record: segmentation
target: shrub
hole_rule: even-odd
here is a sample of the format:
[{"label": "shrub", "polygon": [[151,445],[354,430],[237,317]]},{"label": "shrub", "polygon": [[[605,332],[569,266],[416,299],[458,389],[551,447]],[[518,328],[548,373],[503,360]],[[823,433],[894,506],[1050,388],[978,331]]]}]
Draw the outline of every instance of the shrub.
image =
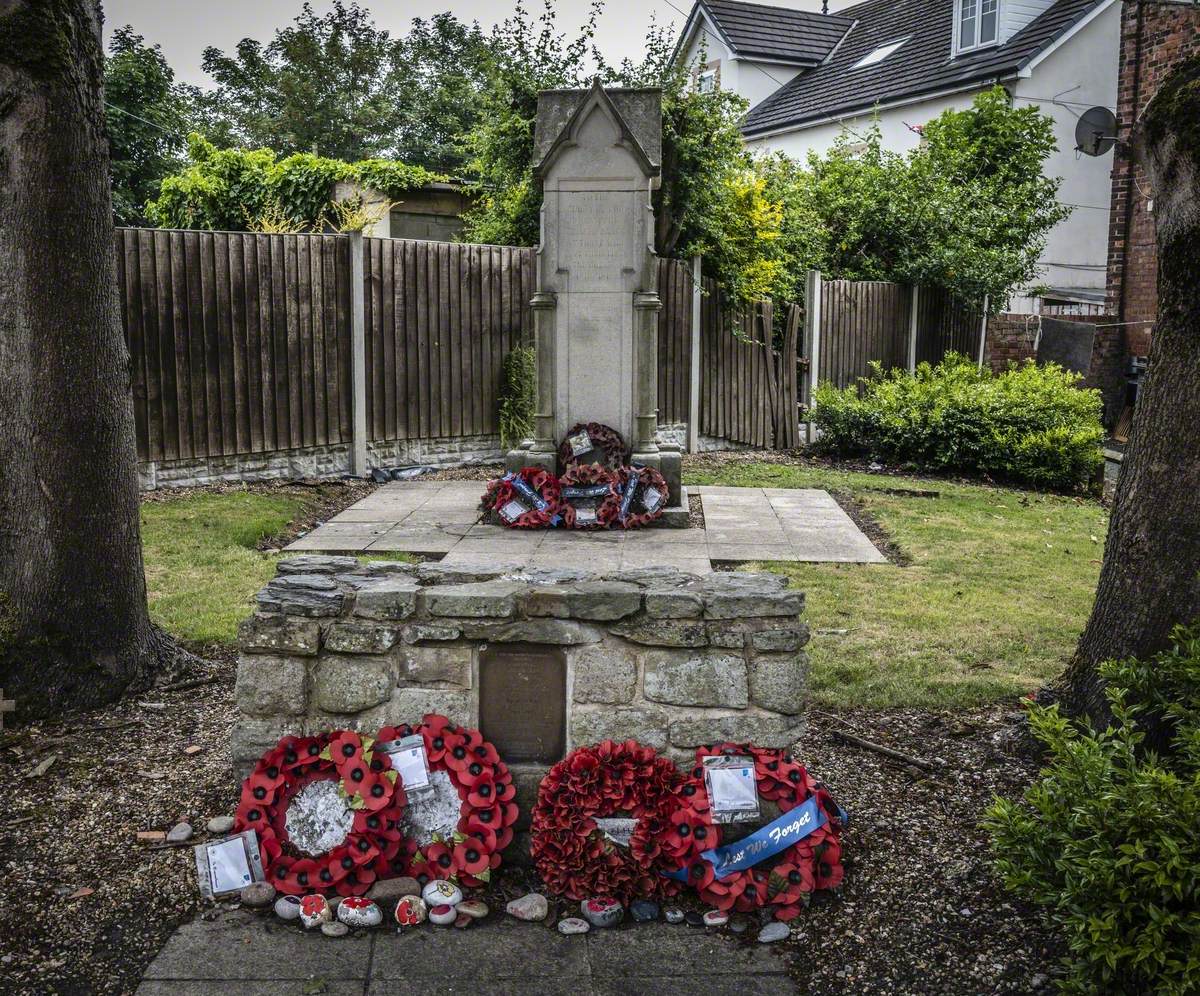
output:
[{"label": "shrub", "polygon": [[868,455],[891,463],[912,463],[928,468],[988,473],[1041,487],[1068,489],[1087,483],[1101,463],[1101,401],[1098,391],[1078,387],[1079,377],[1052,364],[1039,367],[1031,361],[996,375],[958,354],[949,353],[939,365],[920,364],[914,374],[896,368],[885,374],[876,363],[873,376],[843,390],[826,383],[818,388],[813,419],[821,431],[820,446],[826,451],[846,455]]},{"label": "shrub", "polygon": [[[1049,750],[1049,764],[1020,801],[997,800],[984,822],[993,839],[994,862],[1008,887],[1043,907],[1068,940],[1067,976],[1060,986],[1068,992],[1098,992],[1179,994],[1200,992],[1200,761],[1200,628],[1174,632],[1172,648],[1149,661],[1109,662],[1100,668],[1116,724],[1103,732],[1080,731],[1054,708],[1029,707],[1031,728]],[[1168,726],[1168,748],[1161,756],[1144,748],[1139,718],[1152,714]]]},{"label": "shrub", "polygon": [[498,419],[502,447],[512,447],[532,435],[534,427],[534,416],[536,405],[536,355],[533,347],[517,346],[504,357],[502,364]]}]

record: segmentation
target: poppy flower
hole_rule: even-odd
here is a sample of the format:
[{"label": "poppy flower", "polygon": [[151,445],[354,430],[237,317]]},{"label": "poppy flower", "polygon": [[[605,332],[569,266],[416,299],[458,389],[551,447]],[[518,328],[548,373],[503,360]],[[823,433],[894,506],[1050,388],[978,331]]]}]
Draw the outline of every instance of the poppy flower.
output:
[{"label": "poppy flower", "polygon": [[341,770],[350,763],[361,760],[363,752],[363,742],[361,736],[353,731],[340,731],[329,739],[328,747],[331,760]]},{"label": "poppy flower", "polygon": [[480,846],[479,840],[473,837],[469,837],[455,846],[453,853],[453,860],[456,867],[461,871],[473,876],[479,875],[490,867],[490,853],[483,850]]}]

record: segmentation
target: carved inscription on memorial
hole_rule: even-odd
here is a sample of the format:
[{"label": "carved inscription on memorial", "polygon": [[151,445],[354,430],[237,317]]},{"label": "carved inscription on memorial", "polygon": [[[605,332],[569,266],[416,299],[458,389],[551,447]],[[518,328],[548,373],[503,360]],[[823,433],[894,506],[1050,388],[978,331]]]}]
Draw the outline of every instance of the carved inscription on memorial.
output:
[{"label": "carved inscription on memorial", "polygon": [[623,274],[637,244],[628,193],[612,191],[572,191],[569,195],[560,197],[558,213],[558,268],[570,271],[570,290],[584,292],[622,289]]}]

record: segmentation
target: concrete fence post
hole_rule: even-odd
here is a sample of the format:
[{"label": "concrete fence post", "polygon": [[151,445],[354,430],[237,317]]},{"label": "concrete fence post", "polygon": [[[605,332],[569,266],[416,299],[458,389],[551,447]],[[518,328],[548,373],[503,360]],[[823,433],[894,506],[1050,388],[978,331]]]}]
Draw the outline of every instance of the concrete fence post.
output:
[{"label": "concrete fence post", "polygon": [[914,283],[910,288],[911,292],[909,326],[908,357],[908,372],[915,373],[917,357],[918,318],[920,295],[920,286]]},{"label": "concrete fence post", "polygon": [[978,369],[982,370],[984,362],[988,322],[988,318],[989,296],[985,294],[983,302],[983,312],[981,320],[978,354]]},{"label": "concrete fence post", "polygon": [[806,277],[805,306],[806,339],[809,345],[809,386],[808,411],[809,419],[806,426],[806,439],[809,444],[815,442],[816,429],[811,417],[815,407],[815,398],[819,381],[822,276],[819,270],[809,270]]},{"label": "concrete fence post", "polygon": [[699,254],[692,258],[692,304],[690,333],[691,339],[689,382],[689,396],[687,442],[687,452],[696,453],[699,447],[698,441],[700,416],[700,393],[701,369],[700,365],[702,298],[702,259]]},{"label": "concrete fence post", "polygon": [[360,232],[349,232],[350,266],[351,342],[351,364],[352,434],[350,454],[350,471],[353,476],[366,477],[369,473],[367,446],[366,372],[364,250],[364,235]]}]

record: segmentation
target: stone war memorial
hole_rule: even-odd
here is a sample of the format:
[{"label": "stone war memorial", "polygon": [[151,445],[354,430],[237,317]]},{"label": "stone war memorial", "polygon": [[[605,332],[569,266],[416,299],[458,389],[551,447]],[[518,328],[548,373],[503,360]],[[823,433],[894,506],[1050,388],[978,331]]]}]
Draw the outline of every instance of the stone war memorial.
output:
[{"label": "stone war memorial", "polygon": [[[243,868],[243,901],[328,933],[387,924],[405,932],[426,922],[467,927],[486,914],[493,873],[503,864],[532,866],[546,893],[579,912],[556,921],[562,935],[659,918],[662,900],[668,922],[720,928],[736,913],[762,912],[761,942],[781,939],[813,890],[836,888],[841,880],[839,831],[846,814],[789,751],[800,735],[807,669],[803,594],[773,573],[684,570],[672,563],[608,566],[599,553],[616,535],[641,526],[690,526],[677,449],[657,442],[657,294],[651,199],[662,159],[660,92],[594,87],[541,93],[535,134],[536,170],[545,196],[534,298],[537,400],[535,436],[508,454],[506,476],[489,484],[481,508],[497,519],[477,534],[478,563],[459,554],[412,564],[306,551],[282,560],[241,629],[231,755],[243,786],[231,837],[196,849],[200,886],[218,897]],[[576,547],[596,546],[595,564],[505,563],[494,552],[511,534],[498,526],[565,533]],[[506,904],[514,920],[544,920],[547,896],[533,891]]]}]

